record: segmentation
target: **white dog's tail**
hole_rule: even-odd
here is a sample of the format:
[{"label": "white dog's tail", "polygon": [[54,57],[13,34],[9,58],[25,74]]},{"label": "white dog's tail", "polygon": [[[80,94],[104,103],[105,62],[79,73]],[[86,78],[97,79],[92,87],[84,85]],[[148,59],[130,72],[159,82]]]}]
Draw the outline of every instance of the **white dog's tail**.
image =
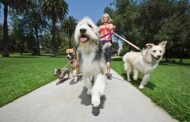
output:
[{"label": "white dog's tail", "polygon": [[128,56],[127,52],[122,58],[123,62],[126,62]]},{"label": "white dog's tail", "polygon": [[124,64],[124,68],[125,72],[127,69],[130,73],[131,71],[131,67],[128,60],[129,53],[127,53],[123,56],[122,60],[123,59]]}]

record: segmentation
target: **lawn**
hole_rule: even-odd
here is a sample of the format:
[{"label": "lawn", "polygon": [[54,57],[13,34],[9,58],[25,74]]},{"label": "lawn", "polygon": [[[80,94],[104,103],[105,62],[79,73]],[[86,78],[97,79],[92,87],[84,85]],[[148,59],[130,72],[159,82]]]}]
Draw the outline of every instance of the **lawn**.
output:
[{"label": "lawn", "polygon": [[39,88],[41,86],[50,82],[51,81],[56,79],[56,78],[53,74],[53,69],[57,67],[64,67],[64,66],[67,62],[64,57],[57,58],[53,58],[49,56],[12,56],[9,58],[1,58],[0,56],[0,107],[14,100],[19,97],[24,95],[30,92],[35,89]]},{"label": "lawn", "polygon": [[[190,121],[190,70],[190,59],[185,59],[183,66],[179,64],[161,63],[155,71],[151,76],[150,82],[148,84],[142,91],[144,94],[151,98],[153,102],[154,102],[163,108],[174,117],[179,120],[182,121]],[[113,59],[112,64],[112,68],[114,69],[126,79],[126,76],[123,69],[123,63],[120,57],[115,59]],[[140,79],[136,82],[131,80],[131,84],[138,88],[139,83],[141,79]]]},{"label": "lawn", "polygon": [[[12,56],[9,58],[0,58],[0,107],[14,100],[19,97],[24,95],[39,87],[52,81],[56,79],[53,75],[53,69],[57,67],[64,67],[67,62],[65,58],[61,57],[57,58],[53,58],[49,56]],[[145,95],[149,96],[154,102],[163,108],[169,113],[176,118],[181,121],[190,121],[190,63],[190,59],[186,59],[184,65],[177,64],[161,63],[156,70],[151,76],[151,79],[147,86],[142,91]],[[126,78],[123,68],[123,63],[120,58],[112,59],[112,68],[114,69],[125,78]],[[133,81],[130,83],[137,87],[139,85],[140,79],[136,82]]]}]

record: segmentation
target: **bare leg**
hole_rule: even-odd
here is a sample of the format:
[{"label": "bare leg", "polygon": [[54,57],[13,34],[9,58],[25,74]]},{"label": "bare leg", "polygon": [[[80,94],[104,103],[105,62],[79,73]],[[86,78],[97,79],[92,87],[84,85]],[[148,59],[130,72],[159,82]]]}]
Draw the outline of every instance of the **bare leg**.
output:
[{"label": "bare leg", "polygon": [[144,88],[144,84],[145,86],[148,82],[150,78],[150,74],[145,74],[143,78],[143,79],[140,84],[139,89],[143,89]]}]

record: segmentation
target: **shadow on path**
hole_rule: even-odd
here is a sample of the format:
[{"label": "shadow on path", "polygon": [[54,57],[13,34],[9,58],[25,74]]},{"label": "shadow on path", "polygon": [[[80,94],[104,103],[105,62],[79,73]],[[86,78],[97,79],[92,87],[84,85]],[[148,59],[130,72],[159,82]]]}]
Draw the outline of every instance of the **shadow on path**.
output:
[{"label": "shadow on path", "polygon": [[73,85],[77,83],[82,80],[82,75],[78,75],[78,79],[76,83],[73,78],[70,82],[70,85]]},{"label": "shadow on path", "polygon": [[70,78],[64,78],[64,79],[57,82],[56,85],[58,85],[62,83],[65,83],[63,82],[69,79]]},{"label": "shadow on path", "polygon": [[[81,93],[78,98],[82,99],[81,100],[81,104],[85,105],[86,106],[92,105],[91,104],[91,96],[87,94],[87,88],[83,87],[83,89]],[[92,107],[92,113],[94,116],[98,116],[100,113],[100,109],[103,109],[105,104],[106,98],[105,96],[102,96],[100,100],[101,100],[100,106],[98,107]]]},{"label": "shadow on path", "polygon": [[[140,78],[138,78],[137,81],[131,80],[133,81],[129,81],[131,84],[137,87],[141,84],[139,83],[143,80]],[[150,89],[153,90],[155,90],[153,89],[157,86],[155,84],[150,81],[149,81],[145,87]],[[126,80],[124,81],[129,82],[127,80],[127,76],[124,72],[122,75],[122,77]]]}]

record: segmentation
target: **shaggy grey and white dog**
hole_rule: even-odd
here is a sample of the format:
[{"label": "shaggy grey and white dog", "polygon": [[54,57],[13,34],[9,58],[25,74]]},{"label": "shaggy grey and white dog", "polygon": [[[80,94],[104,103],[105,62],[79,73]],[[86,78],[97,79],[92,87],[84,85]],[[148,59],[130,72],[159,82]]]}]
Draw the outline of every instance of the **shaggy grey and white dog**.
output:
[{"label": "shaggy grey and white dog", "polygon": [[136,80],[137,80],[139,72],[143,74],[144,76],[140,84],[139,88],[142,89],[144,88],[144,84],[145,86],[148,82],[150,77],[150,75],[157,67],[165,52],[165,47],[167,43],[167,41],[164,41],[160,43],[157,45],[152,44],[154,43],[150,43],[146,44],[146,49],[145,49],[141,52],[129,52],[127,53],[123,56],[124,68],[126,72],[128,80],[128,81],[132,80],[130,79],[130,75],[133,71],[133,79]]},{"label": "shaggy grey and white dog", "polygon": [[91,102],[93,106],[94,107],[98,107],[100,104],[100,97],[104,95],[105,88],[106,86],[105,67],[105,62],[103,57],[103,53],[102,49],[100,49],[98,45],[99,41],[99,33],[98,28],[89,17],[86,17],[80,21],[77,25],[76,27],[74,36],[76,45],[78,45],[78,49],[80,56],[80,70],[83,75],[83,81],[85,86],[88,90],[87,89],[87,94],[91,95]]}]

